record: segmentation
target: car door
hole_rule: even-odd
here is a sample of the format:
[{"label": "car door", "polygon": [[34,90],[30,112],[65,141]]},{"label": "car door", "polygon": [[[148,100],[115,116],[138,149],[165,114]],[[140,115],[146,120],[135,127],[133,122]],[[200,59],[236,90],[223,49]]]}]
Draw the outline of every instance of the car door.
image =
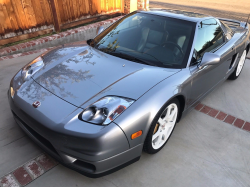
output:
[{"label": "car door", "polygon": [[[214,18],[210,19],[204,20],[198,24],[196,31],[196,35],[195,39],[193,57],[190,66],[191,79],[191,83],[192,89],[190,97],[192,103],[203,96],[215,87],[220,81],[224,80],[225,76],[228,71],[232,57],[235,52],[232,42],[232,46],[226,45],[227,41],[224,35],[224,33],[219,24]],[[218,54],[221,58],[220,64],[206,66],[199,70],[199,63],[201,62],[203,55],[207,52]]]}]

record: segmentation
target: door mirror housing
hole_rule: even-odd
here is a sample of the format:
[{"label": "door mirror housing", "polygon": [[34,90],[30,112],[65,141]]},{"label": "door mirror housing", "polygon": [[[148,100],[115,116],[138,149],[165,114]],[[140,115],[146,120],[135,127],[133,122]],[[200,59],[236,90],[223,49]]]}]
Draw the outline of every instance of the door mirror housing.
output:
[{"label": "door mirror housing", "polygon": [[88,41],[87,39],[87,44],[91,46],[93,46],[91,45],[95,42],[94,41],[93,39],[89,39]]},{"label": "door mirror housing", "polygon": [[104,31],[104,27],[101,26],[97,28],[96,35],[98,35],[102,32]]},{"label": "door mirror housing", "polygon": [[219,63],[220,61],[220,56],[216,54],[208,52],[206,52],[203,56],[201,63],[198,65],[199,69],[201,69],[205,66],[211,65],[215,65]]}]

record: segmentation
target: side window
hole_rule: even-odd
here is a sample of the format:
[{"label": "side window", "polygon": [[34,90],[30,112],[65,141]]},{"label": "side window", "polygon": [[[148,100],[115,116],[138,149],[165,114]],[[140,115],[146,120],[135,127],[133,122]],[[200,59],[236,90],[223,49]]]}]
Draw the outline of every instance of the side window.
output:
[{"label": "side window", "polygon": [[222,44],[224,41],[223,31],[222,30],[220,26],[215,19],[209,19],[201,22],[198,26],[197,36],[195,44],[195,54],[194,52],[195,57],[194,57],[197,62],[202,56],[203,56],[205,52],[209,52],[212,51]]}]

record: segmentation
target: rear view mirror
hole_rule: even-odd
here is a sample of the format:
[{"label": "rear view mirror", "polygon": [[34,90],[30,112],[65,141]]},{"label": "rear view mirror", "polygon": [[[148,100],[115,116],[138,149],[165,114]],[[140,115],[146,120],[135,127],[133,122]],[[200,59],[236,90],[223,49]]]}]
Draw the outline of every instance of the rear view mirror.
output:
[{"label": "rear view mirror", "polygon": [[104,27],[101,26],[97,28],[96,35],[99,35],[102,31],[103,33]]},{"label": "rear view mirror", "polygon": [[200,64],[198,65],[199,69],[201,69],[205,66],[211,65],[215,65],[219,63],[220,61],[220,56],[216,54],[208,52],[204,54],[202,60]]}]

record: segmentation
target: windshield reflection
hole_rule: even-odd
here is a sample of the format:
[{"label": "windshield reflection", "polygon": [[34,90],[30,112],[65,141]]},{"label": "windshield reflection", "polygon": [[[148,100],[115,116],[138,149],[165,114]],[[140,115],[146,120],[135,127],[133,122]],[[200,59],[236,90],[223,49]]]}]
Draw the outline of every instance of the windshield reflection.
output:
[{"label": "windshield reflection", "polygon": [[[191,44],[193,40],[194,31],[195,27],[195,23],[162,16],[157,16],[144,13],[139,13],[135,12],[124,17],[112,25],[95,38],[93,43],[91,45],[99,50],[112,55],[117,56],[118,53],[121,54],[125,53],[134,59],[139,59],[138,64],[142,61],[146,62],[151,65],[155,66],[171,68],[180,68],[185,67],[191,48]],[[126,59],[126,58],[123,54],[118,57]]]}]

